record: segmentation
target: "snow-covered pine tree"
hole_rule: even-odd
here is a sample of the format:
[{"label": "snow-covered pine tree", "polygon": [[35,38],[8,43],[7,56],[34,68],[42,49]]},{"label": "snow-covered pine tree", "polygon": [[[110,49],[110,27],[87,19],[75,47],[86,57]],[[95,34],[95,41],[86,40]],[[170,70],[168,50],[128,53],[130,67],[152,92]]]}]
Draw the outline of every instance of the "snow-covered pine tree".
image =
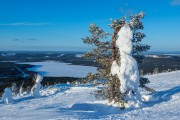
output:
[{"label": "snow-covered pine tree", "polygon": [[[144,51],[150,50],[150,46],[146,45],[142,45],[141,42],[145,35],[137,30],[142,29],[143,29],[143,25],[141,21],[142,18],[144,18],[144,14],[145,13],[141,12],[138,14],[130,16],[130,22],[127,22],[125,17],[122,18],[117,20],[111,20],[112,23],[108,25],[114,30],[113,34],[108,33],[101,29],[97,26],[95,24],[91,24],[89,30],[91,34],[91,36],[82,39],[85,44],[92,45],[93,47],[92,51],[87,52],[84,56],[84,58],[88,59],[92,59],[97,63],[99,67],[98,68],[97,73],[93,74],[89,72],[84,81],[87,82],[94,80],[100,79],[104,79],[108,81],[108,88],[104,90],[100,91],[98,91],[104,98],[108,98],[110,102],[117,103],[123,108],[125,107],[126,99],[125,100],[126,93],[122,93],[120,90],[121,83],[117,75],[112,75],[111,72],[111,66],[115,60],[118,65],[122,64],[120,62],[120,55],[118,47],[116,46],[116,42],[118,35],[117,35],[121,28],[126,24],[130,27],[133,33],[133,40],[132,38],[133,45],[133,49],[132,53],[138,64],[142,63],[144,57],[140,54]],[[147,78],[142,78],[141,76],[140,81],[140,87],[144,88],[147,90],[152,92],[154,90],[144,85],[150,82]],[[110,37],[113,39],[108,40],[109,38]]]},{"label": "snow-covered pine tree", "polygon": [[[141,19],[144,18],[144,12],[140,12],[139,14],[133,15],[130,16],[130,24],[131,28],[133,31],[133,41],[132,39],[133,45],[133,56],[136,60],[139,66],[143,63],[143,61],[144,55],[143,57],[142,52],[148,51],[150,48],[150,46],[145,44],[141,44],[142,40],[147,36],[145,34],[139,31],[139,30],[143,30],[144,28],[143,24],[142,23]],[[152,92],[156,92],[153,89],[145,85],[151,82],[149,80],[148,78],[143,78],[145,77],[141,76],[140,81],[140,86],[141,88],[145,88],[147,91]]]},{"label": "snow-covered pine tree", "polygon": [[33,87],[31,89],[31,95],[34,97],[41,97],[40,93],[39,92],[41,87],[41,83],[43,79],[43,76],[39,74],[38,73],[35,77],[35,83]]},{"label": "snow-covered pine tree", "polygon": [[23,96],[24,88],[23,90],[24,81],[23,81],[20,87],[19,91],[19,95],[22,96]]},{"label": "snow-covered pine tree", "polygon": [[13,96],[17,96],[18,92],[18,88],[16,83],[12,83],[11,89],[12,93]]},{"label": "snow-covered pine tree", "polygon": [[11,89],[9,88],[5,88],[4,93],[2,95],[2,101],[4,104],[8,104],[13,102],[12,93]]}]

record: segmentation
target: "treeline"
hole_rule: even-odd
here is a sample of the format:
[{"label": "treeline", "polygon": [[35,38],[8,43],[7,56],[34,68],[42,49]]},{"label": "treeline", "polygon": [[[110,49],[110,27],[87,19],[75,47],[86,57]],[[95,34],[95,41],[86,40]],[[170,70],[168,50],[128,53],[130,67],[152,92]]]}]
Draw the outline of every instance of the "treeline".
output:
[{"label": "treeline", "polygon": [[149,74],[157,73],[168,72],[178,70],[180,70],[180,57],[176,56],[174,56],[166,57],[168,56],[164,57],[166,56],[157,58],[149,57],[145,57],[144,60],[143,64],[141,64],[140,69],[144,70],[143,71],[143,73],[144,75]]},{"label": "treeline", "polygon": [[24,71],[28,71],[25,69],[33,67],[33,65],[23,64],[16,64],[13,62],[0,62],[0,76],[1,78],[12,77],[18,77],[22,76],[22,73],[16,68],[19,68]]},{"label": "treeline", "polygon": [[[30,91],[34,84],[34,75],[36,74],[32,75],[28,77],[25,78],[21,77],[5,78],[0,78],[0,96],[1,96],[3,92],[6,87],[11,87],[13,83],[14,85],[14,82],[17,86],[19,90],[22,85],[23,90],[26,91]],[[44,77],[42,83],[41,81],[42,86],[50,86],[61,83],[65,83],[70,82],[70,83],[74,81],[79,79],[80,78],[68,77]]]}]

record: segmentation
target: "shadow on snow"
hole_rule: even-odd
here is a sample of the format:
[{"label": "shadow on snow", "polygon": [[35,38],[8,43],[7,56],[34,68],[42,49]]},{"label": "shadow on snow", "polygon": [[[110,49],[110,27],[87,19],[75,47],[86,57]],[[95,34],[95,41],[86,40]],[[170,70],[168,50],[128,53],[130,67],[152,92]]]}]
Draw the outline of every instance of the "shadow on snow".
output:
[{"label": "shadow on snow", "polygon": [[73,115],[78,117],[78,119],[98,119],[104,117],[102,116],[106,116],[114,114],[120,114],[126,112],[122,110],[118,107],[110,106],[105,104],[89,103],[78,103],[80,104],[75,104],[70,108],[61,108],[60,107],[59,112],[66,115]]},{"label": "shadow on snow", "polygon": [[68,108],[60,108],[59,111],[60,112],[64,114],[70,115],[69,114],[75,115],[73,114],[75,114],[82,119],[84,118],[89,119],[96,119],[103,118],[103,116],[106,116],[114,114],[122,114],[129,111],[141,109],[146,107],[150,107],[163,102],[166,102],[172,99],[172,95],[173,95],[180,92],[180,86],[178,86],[171,89],[162,91],[159,91],[154,94],[149,94],[152,95],[152,99],[148,101],[144,102],[144,105],[138,108],[128,108],[124,110],[121,110],[119,107],[111,106],[104,104],[85,103],[74,104],[72,107]]},{"label": "shadow on snow", "polygon": [[154,106],[152,105],[158,104],[164,102],[166,102],[172,99],[172,95],[173,95],[180,92],[180,86],[176,86],[176,87],[166,90],[162,91],[159,91],[154,94],[149,94],[153,96],[151,98],[153,99],[144,103],[149,106]]}]

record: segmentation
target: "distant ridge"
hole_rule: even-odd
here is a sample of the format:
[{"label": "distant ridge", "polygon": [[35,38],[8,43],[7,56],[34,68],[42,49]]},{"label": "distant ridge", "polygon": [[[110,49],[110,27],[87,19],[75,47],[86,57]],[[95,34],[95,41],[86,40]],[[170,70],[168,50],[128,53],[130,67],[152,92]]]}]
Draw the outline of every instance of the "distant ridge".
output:
[{"label": "distant ridge", "polygon": [[[67,51],[57,50],[52,51],[44,50],[33,50],[35,51],[29,50],[20,50],[22,51],[18,50],[3,50],[1,51],[0,49],[0,53],[48,53],[46,52],[53,53],[77,53],[82,54],[87,52],[85,49],[84,51],[78,50],[74,50],[76,51],[71,50]],[[160,52],[153,51],[149,52],[145,52],[141,54],[147,55],[151,54],[160,55],[170,55],[173,54],[171,55],[175,54],[180,55],[180,51],[174,51]]]}]

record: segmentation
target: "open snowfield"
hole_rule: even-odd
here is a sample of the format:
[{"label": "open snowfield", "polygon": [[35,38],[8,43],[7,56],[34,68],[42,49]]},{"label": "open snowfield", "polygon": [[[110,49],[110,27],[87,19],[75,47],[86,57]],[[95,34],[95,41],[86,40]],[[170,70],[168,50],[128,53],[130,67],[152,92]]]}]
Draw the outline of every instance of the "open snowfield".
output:
[{"label": "open snowfield", "polygon": [[141,91],[141,93],[146,100],[143,105],[139,108],[128,109],[122,110],[114,106],[108,106],[107,101],[98,99],[94,97],[93,93],[98,89],[98,87],[88,86],[71,87],[70,85],[64,84],[54,86],[50,88],[43,89],[41,92],[42,97],[38,98],[34,98],[29,95],[25,95],[22,97],[13,98],[15,99],[14,103],[6,105],[0,101],[0,120],[43,120],[80,119],[97,119],[108,120],[112,119],[113,120],[117,119],[122,120],[136,120],[134,119],[141,120],[180,120],[180,71],[174,71],[176,72],[165,73],[147,76],[151,80],[151,84],[149,86],[153,87],[157,91],[154,95],[144,91]]},{"label": "open snowfield", "polygon": [[26,64],[37,65],[34,67],[29,69],[29,70],[38,72],[39,73],[43,75],[43,76],[58,77],[75,77],[79,78],[84,77],[90,72],[95,73],[97,69],[96,67],[86,66],[78,65],[74,65],[66,63],[57,62],[53,61],[47,61],[43,62],[25,62],[25,63],[23,62],[22,64]]}]

